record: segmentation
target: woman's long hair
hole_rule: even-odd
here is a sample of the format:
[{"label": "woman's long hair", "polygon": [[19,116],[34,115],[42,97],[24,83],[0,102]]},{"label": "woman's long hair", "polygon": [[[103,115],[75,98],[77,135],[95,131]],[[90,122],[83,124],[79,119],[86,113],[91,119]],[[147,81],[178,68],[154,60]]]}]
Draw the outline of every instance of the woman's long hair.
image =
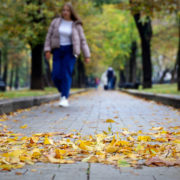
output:
[{"label": "woman's long hair", "polygon": [[[71,19],[74,21],[80,21],[82,23],[81,19],[79,17],[75,11],[71,3],[69,2],[68,2],[64,4],[61,10],[61,11],[62,12],[62,11],[65,6],[69,7],[71,14]],[[61,12],[61,16],[62,16],[62,13]]]}]

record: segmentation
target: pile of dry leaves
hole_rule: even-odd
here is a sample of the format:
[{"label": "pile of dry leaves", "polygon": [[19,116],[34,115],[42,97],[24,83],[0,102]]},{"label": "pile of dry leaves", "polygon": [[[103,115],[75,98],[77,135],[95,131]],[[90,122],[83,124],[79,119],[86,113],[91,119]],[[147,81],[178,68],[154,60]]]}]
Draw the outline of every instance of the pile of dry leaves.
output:
[{"label": "pile of dry leaves", "polygon": [[[83,136],[75,131],[69,134],[65,134],[57,132],[49,133],[42,133],[34,134],[30,137],[23,136],[22,134],[16,134],[7,130],[6,127],[1,124],[2,129],[0,132],[0,170],[10,170],[13,168],[21,168],[27,164],[32,165],[37,162],[62,164],[67,163],[74,163],[78,161],[93,163],[97,163],[110,164],[119,167],[138,167],[142,165],[153,166],[180,166],[180,126],[171,127],[167,130],[162,127],[153,127],[149,133],[147,133],[141,131],[135,132],[129,132],[127,128],[123,128],[118,132],[113,132],[109,127],[107,132],[104,131],[100,134]],[[108,119],[106,122],[111,124],[115,121]]]}]

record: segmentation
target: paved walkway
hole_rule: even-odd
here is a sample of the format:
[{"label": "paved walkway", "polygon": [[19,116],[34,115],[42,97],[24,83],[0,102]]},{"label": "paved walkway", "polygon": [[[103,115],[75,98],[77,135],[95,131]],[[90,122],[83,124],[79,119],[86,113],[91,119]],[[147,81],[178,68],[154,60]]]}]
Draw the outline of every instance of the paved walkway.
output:
[{"label": "paved walkway", "polygon": [[[56,132],[58,131],[67,133],[75,129],[79,131],[83,134],[92,134],[100,132],[107,129],[109,125],[103,122],[107,119],[114,119],[119,123],[112,125],[113,131],[117,131],[121,128],[127,128],[131,131],[138,130],[148,131],[153,126],[160,126],[167,127],[180,125],[180,113],[175,109],[149,101],[142,100],[126,94],[115,91],[98,91],[92,91],[76,95],[70,98],[70,102],[71,106],[68,108],[59,108],[57,105],[58,102],[54,102],[42,105],[38,107],[34,107],[27,111],[19,113],[15,116],[9,116],[9,120],[1,123],[6,124],[13,132],[22,133],[26,135],[31,135],[38,132]],[[110,180],[108,179],[114,180],[119,179],[123,180],[128,178],[130,180],[180,180],[180,168],[174,167],[143,167],[143,169],[123,168],[117,169],[112,166],[97,164],[80,163],[63,165],[38,163],[32,166],[26,166],[22,169],[14,170],[10,172],[0,172],[0,179],[3,180],[22,180],[27,180],[32,179],[36,180],[40,179],[49,180],[77,180],[84,180],[88,179],[93,180]],[[25,124],[29,125],[27,129],[22,129],[19,127]],[[16,172],[22,172],[22,175],[15,175]]]}]

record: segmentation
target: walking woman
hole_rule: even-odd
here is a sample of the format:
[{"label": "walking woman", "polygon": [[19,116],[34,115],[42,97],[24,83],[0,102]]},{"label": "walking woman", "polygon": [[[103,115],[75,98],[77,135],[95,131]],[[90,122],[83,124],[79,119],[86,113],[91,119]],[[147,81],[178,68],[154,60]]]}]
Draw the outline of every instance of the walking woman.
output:
[{"label": "walking woman", "polygon": [[54,83],[61,95],[59,105],[63,107],[68,107],[69,105],[68,99],[72,81],[72,75],[77,57],[80,55],[81,49],[86,63],[90,62],[90,51],[88,46],[86,40],[81,20],[79,19],[72,6],[71,3],[67,3],[62,7],[61,16],[56,18],[52,21],[47,33],[44,48],[46,59],[50,59],[52,52],[53,56],[53,63],[52,78]]}]

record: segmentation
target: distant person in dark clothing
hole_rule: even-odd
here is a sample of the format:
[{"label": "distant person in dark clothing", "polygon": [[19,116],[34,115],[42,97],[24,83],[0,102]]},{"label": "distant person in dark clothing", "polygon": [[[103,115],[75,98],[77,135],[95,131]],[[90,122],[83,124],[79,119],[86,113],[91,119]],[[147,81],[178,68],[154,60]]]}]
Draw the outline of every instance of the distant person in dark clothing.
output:
[{"label": "distant person in dark clothing", "polygon": [[107,71],[108,87],[108,89],[113,89],[113,83],[114,75],[114,71],[112,67],[109,67]]}]

